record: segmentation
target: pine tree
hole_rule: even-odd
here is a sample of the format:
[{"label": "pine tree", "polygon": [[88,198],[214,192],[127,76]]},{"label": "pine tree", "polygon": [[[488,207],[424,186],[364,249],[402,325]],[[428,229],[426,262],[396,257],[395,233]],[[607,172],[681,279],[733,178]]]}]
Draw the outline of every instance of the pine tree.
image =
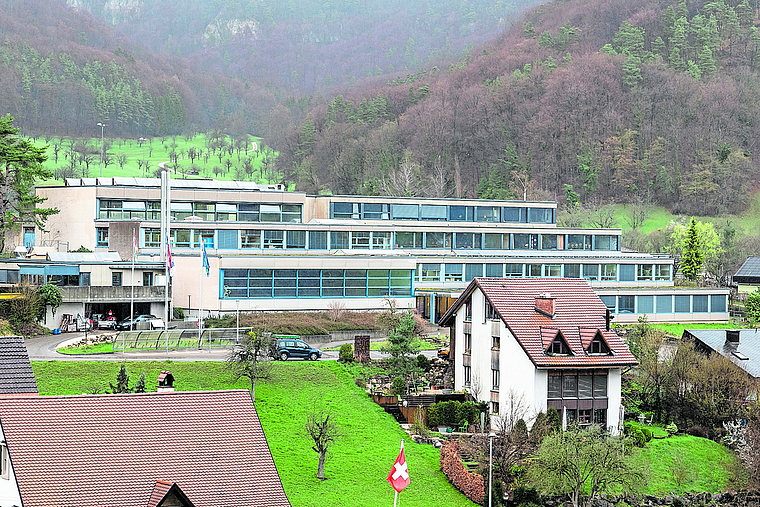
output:
[{"label": "pine tree", "polygon": [[134,388],[134,392],[137,393],[143,393],[147,392],[146,379],[145,373],[141,371],[141,374]]},{"label": "pine tree", "polygon": [[701,243],[697,229],[697,225],[694,217],[692,217],[686,235],[683,248],[683,252],[681,262],[681,270],[684,276],[689,280],[696,281],[701,273],[704,257],[701,248]]},{"label": "pine tree", "polygon": [[129,387],[129,375],[126,368],[126,363],[122,362],[118,373],[116,379],[116,385],[110,384],[112,394],[130,393],[132,391]]}]

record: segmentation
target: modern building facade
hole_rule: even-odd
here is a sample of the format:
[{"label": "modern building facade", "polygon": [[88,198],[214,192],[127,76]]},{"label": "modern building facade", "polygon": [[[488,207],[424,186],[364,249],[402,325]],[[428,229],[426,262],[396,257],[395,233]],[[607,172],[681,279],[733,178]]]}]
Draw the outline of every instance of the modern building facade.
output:
[{"label": "modern building facade", "polygon": [[[436,321],[474,277],[541,278],[555,277],[586,279],[620,322],[633,322],[645,312],[651,322],[728,320],[727,290],[677,289],[673,281],[673,259],[665,256],[622,251],[620,229],[559,228],[556,224],[556,202],[309,195],[251,183],[198,180],[172,180],[170,245],[175,265],[173,304],[195,312],[200,305],[206,314],[258,310],[319,310],[338,303],[350,309],[384,309],[386,297],[396,299],[399,306],[415,306],[432,321]],[[61,210],[47,221],[48,232],[35,231],[37,241],[66,241],[98,252],[117,251],[124,260],[132,255],[132,236],[135,231],[141,256],[161,256],[160,191],[158,179],[123,178],[67,179],[65,186],[37,188],[37,195],[47,198],[46,205]],[[210,266],[209,276],[200,280],[201,243],[205,244]],[[20,246],[30,239],[28,230],[17,239]]]}]

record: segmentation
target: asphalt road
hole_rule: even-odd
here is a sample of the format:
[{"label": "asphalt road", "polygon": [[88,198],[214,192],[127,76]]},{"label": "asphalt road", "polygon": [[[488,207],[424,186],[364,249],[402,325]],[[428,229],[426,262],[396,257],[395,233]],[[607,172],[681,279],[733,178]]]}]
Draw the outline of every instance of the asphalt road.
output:
[{"label": "asphalt road", "polygon": [[[173,361],[225,361],[229,349],[212,349],[211,353],[207,349],[199,350],[180,350],[140,352],[133,352],[106,354],[60,354],[56,349],[64,342],[83,337],[85,333],[68,333],[59,335],[46,335],[26,338],[25,343],[31,361],[75,361],[79,360],[96,361],[120,361],[125,359],[131,361],[159,361],[169,359]],[[323,350],[322,360],[338,360],[338,350],[332,351]],[[347,342],[332,342],[327,344],[310,344],[316,348],[335,347]],[[385,355],[378,351],[370,351],[370,359],[382,359]],[[424,350],[423,354],[428,357],[436,357],[436,350]]]}]

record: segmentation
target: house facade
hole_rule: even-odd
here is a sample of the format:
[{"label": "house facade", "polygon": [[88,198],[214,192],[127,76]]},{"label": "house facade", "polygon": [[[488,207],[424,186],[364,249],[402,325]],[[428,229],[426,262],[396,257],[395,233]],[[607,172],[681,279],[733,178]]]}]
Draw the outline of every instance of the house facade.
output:
[{"label": "house facade", "polygon": [[514,417],[514,406],[525,405],[520,416],[528,420],[551,407],[557,408],[566,424],[599,425],[617,433],[622,427],[621,375],[624,369],[636,365],[636,361],[621,338],[609,328],[610,315],[607,308],[586,281],[566,278],[528,279],[475,278],[441,319],[440,324],[451,328],[451,357],[454,362],[454,389],[465,389],[476,396],[479,401],[489,401],[494,419]]},{"label": "house facade", "polygon": [[[39,243],[81,245],[96,252],[116,252],[125,260],[131,256],[134,230],[141,255],[163,256],[163,239],[168,239],[175,265],[172,302],[194,315],[199,306],[210,313],[264,310],[323,310],[337,303],[349,309],[375,310],[385,308],[385,298],[395,298],[398,307],[415,307],[432,322],[438,320],[474,277],[499,277],[525,279],[561,277],[586,280],[599,293],[618,322],[634,322],[645,313],[651,322],[728,320],[728,289],[679,289],[674,286],[672,257],[623,251],[620,229],[561,228],[556,226],[556,203],[546,202],[359,196],[309,195],[251,183],[201,180],[171,180],[169,238],[161,238],[161,187],[158,179],[124,178],[67,179],[64,186],[37,188],[37,194],[61,212],[47,219],[47,232],[25,233],[16,240],[22,246],[33,240]],[[200,292],[199,281],[201,243],[205,245],[211,269]]]}]

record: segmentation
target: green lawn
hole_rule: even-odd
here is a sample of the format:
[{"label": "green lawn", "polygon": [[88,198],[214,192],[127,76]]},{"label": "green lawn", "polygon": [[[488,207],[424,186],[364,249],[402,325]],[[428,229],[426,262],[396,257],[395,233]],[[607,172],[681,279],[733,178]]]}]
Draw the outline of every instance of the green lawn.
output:
[{"label": "green lawn", "polygon": [[[737,457],[729,450],[717,443],[707,439],[685,435],[662,439],[652,439],[638,456],[649,463],[651,474],[644,493],[654,495],[680,494],[688,492],[717,492],[746,487],[746,476]],[[738,472],[739,479],[735,479]]]},{"label": "green lawn", "polygon": [[732,322],[720,322],[718,323],[682,323],[660,324],[652,324],[653,328],[661,330],[670,335],[681,338],[685,329],[724,329],[741,328],[742,326]]},{"label": "green lawn", "polygon": [[[266,170],[264,164],[264,154],[259,138],[250,136],[246,150],[252,150],[252,142],[258,142],[258,152],[224,154],[220,162],[218,155],[211,155],[207,158],[196,158],[192,163],[186,152],[191,148],[206,151],[206,136],[200,133],[188,139],[183,136],[152,138],[141,145],[137,139],[115,139],[105,138],[105,143],[111,145],[105,149],[112,160],[102,171],[103,177],[153,177],[159,163],[169,162],[173,142],[177,145],[173,148],[179,155],[179,172],[172,171],[172,178],[211,178],[221,180],[232,180],[241,179],[263,183],[274,183],[280,180],[280,175],[272,170]],[[47,145],[48,161],[43,165],[52,171],[71,168],[67,155],[71,140],[52,137],[47,141],[39,137],[35,143],[39,146]],[[86,140],[91,150],[95,153],[89,166],[88,177],[98,177],[100,173],[100,157],[101,141],[99,137]],[[250,158],[253,170],[251,174],[245,174],[243,163],[246,158]],[[144,158],[148,164],[148,170],[144,175],[137,162]],[[58,185],[62,183],[61,178],[40,183],[40,185]],[[74,177],[82,177],[83,166],[77,165],[74,171]],[[127,156],[123,167],[118,164],[117,159],[120,154]],[[56,163],[54,145],[61,145]],[[197,176],[183,174],[191,169],[199,172]],[[277,154],[271,150],[270,169]],[[232,163],[228,171],[226,162],[227,158]]]},{"label": "green lawn", "polygon": [[[257,383],[257,410],[288,497],[294,507],[392,505],[394,491],[385,479],[399,450],[400,440],[406,436],[394,419],[371,401],[361,388],[355,386],[353,376],[347,367],[335,361],[275,363],[271,379]],[[423,507],[475,505],[454,489],[439,469],[438,451],[431,446],[413,444],[407,437],[405,449],[412,482],[399,496],[400,505]],[[118,362],[32,362],[41,395],[64,394],[78,394],[107,386],[109,381],[114,382],[119,366]],[[128,371],[134,383],[142,370],[146,373],[149,390],[155,390],[155,379],[161,370],[168,369],[175,375],[177,388],[181,390],[197,390],[247,388],[245,381],[233,384],[222,363],[208,362],[154,362],[128,362]],[[304,430],[305,417],[315,408],[327,409],[336,415],[342,435],[328,457],[325,468],[326,482],[316,480],[317,457]]]}]

